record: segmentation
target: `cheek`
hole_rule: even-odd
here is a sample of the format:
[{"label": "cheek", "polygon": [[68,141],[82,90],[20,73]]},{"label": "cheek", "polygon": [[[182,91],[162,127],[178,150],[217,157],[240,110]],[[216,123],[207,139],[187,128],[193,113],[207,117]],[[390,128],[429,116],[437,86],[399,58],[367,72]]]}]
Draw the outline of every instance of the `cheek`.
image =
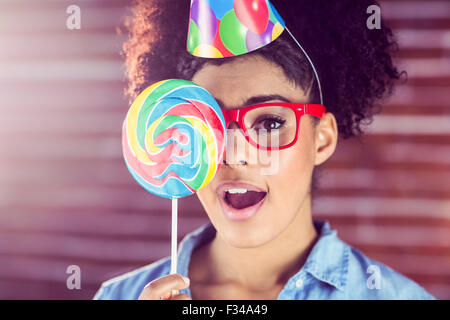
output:
[{"label": "cheek", "polygon": [[210,183],[200,190],[196,192],[196,194],[204,209],[204,210],[209,217],[211,221],[215,221],[214,214],[214,213],[219,212],[220,206],[219,200],[214,188],[211,183]]},{"label": "cheek", "polygon": [[292,147],[294,148],[280,152],[280,166],[278,174],[274,175],[273,181],[278,185],[275,187],[282,189],[291,189],[296,187],[299,185],[307,185],[309,181],[308,180],[308,172],[311,171],[312,161],[309,152],[304,152],[299,148]]},{"label": "cheek", "polygon": [[290,148],[279,151],[279,167],[278,172],[274,175],[269,177],[270,184],[269,184],[273,197],[280,199],[286,199],[286,195],[289,195],[297,199],[306,195],[310,185],[312,172],[314,168],[314,145],[312,135],[307,132],[301,132],[307,130],[300,130],[299,135],[299,139],[295,145]]},{"label": "cheek", "polygon": [[195,193],[202,204],[205,209],[207,208],[206,205],[211,203],[213,195],[215,196],[216,195],[212,192],[211,187],[212,186],[208,185]]}]

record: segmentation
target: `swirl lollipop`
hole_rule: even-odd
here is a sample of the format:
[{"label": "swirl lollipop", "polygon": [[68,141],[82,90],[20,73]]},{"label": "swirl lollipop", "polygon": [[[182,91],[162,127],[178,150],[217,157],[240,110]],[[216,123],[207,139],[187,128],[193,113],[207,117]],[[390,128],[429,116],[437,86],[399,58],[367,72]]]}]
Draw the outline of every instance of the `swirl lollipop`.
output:
[{"label": "swirl lollipop", "polygon": [[136,99],[129,110],[123,125],[122,138],[122,146],[125,162],[131,174],[140,185],[153,194],[166,198],[172,199],[172,273],[176,272],[177,199],[190,195],[201,189],[211,181],[221,164],[226,144],[226,127],[224,118],[220,108],[215,99],[204,89],[190,81],[174,79],[159,82],[145,89]]},{"label": "swirl lollipop", "polygon": [[181,198],[192,194],[204,187],[214,176],[222,159],[225,146],[225,122],[220,108],[214,98],[204,89],[189,81],[175,79],[160,82],[153,85],[142,92],[131,106],[123,126],[123,134],[122,143],[125,161],[129,170],[138,183],[151,193],[167,198]]}]

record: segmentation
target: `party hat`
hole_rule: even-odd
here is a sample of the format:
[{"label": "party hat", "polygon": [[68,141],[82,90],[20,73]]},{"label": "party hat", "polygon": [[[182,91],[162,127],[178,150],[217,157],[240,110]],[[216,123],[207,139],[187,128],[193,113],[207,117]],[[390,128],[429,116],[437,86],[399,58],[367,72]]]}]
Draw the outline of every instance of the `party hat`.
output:
[{"label": "party hat", "polygon": [[279,37],[285,29],[285,23],[269,0],[191,0],[190,20],[187,45],[187,50],[194,56],[206,58],[219,58],[236,56],[253,51],[270,43]]}]

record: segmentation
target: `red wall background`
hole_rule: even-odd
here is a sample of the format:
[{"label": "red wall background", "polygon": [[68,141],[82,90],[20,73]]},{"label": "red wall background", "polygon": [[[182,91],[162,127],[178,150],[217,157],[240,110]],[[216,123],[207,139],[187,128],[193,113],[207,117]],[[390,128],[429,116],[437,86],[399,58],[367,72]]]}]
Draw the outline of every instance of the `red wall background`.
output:
[{"label": "red wall background", "polygon": [[[122,59],[119,54],[125,36],[116,33],[116,28],[122,25],[130,0],[76,0],[82,11],[82,30],[68,30],[65,25],[67,17],[66,9],[73,1],[43,0],[39,1],[5,0],[0,3],[0,299],[91,299],[102,281],[170,254],[170,202],[149,194],[139,187],[129,174],[122,159],[120,141],[121,125],[128,107],[122,93],[124,86]],[[438,298],[450,299],[450,2],[441,0],[384,0],[382,4],[382,15],[389,20],[399,39],[401,50],[396,58],[409,75],[408,83],[398,87],[394,96],[385,103],[383,113],[376,117],[370,131],[362,140],[341,141],[336,153],[323,169],[321,184],[313,210],[316,219],[328,219],[342,238],[365,253],[416,280]],[[179,237],[208,221],[196,196],[180,200]],[[81,290],[68,290],[66,286],[66,267],[77,264],[81,269]]]}]

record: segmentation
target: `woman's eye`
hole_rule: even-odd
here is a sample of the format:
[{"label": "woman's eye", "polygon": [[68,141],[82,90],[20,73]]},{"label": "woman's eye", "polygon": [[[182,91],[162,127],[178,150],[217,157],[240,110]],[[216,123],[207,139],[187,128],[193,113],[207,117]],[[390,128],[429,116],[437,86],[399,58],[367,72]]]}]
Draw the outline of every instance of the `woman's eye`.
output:
[{"label": "woman's eye", "polygon": [[273,116],[267,116],[259,120],[255,123],[254,129],[259,130],[267,130],[267,131],[279,129],[286,121],[279,117]]}]

